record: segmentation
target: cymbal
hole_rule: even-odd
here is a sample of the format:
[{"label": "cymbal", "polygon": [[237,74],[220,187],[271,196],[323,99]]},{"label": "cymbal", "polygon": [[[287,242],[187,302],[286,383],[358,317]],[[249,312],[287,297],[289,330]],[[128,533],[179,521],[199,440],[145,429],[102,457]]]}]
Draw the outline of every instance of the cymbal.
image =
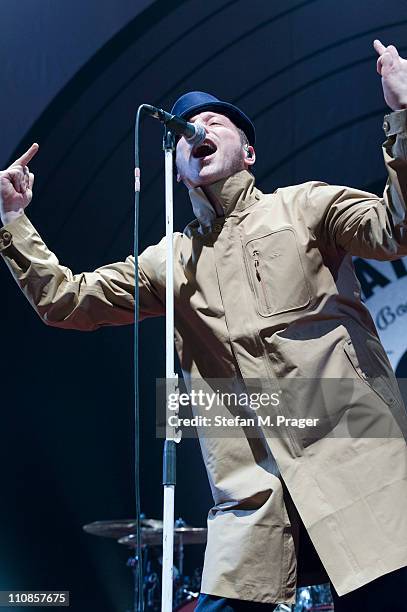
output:
[{"label": "cymbal", "polygon": [[[174,528],[174,544],[176,547],[182,545],[205,544],[207,539],[207,528],[182,527]],[[141,528],[141,544],[144,546],[161,546],[163,537],[163,529],[149,529]],[[117,541],[121,544],[123,544],[133,548],[136,546],[136,538],[134,533],[122,537]]]},{"label": "cymbal", "polygon": [[[83,526],[84,531],[90,534],[103,537],[113,538],[117,540],[127,535],[134,534],[136,527],[136,523],[135,519],[125,519],[121,520],[114,520],[96,521]],[[155,519],[142,519],[140,523],[142,530],[162,530],[163,526],[162,521]]]}]

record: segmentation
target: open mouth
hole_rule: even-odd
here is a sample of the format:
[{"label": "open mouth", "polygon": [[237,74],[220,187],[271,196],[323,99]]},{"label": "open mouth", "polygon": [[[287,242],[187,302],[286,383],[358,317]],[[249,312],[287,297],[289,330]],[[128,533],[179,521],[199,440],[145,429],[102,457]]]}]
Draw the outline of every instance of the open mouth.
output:
[{"label": "open mouth", "polygon": [[204,158],[209,156],[215,153],[217,149],[216,145],[208,140],[205,140],[202,144],[199,145],[193,150],[192,154],[194,158]]}]

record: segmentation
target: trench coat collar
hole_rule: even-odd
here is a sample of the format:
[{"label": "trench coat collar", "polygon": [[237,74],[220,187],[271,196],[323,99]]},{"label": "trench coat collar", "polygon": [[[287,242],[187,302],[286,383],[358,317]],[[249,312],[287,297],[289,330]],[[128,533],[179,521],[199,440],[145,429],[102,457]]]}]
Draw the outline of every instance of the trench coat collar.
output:
[{"label": "trench coat collar", "polygon": [[[196,233],[205,234],[213,230],[214,225],[222,224],[225,219],[234,212],[239,212],[250,206],[255,202],[260,199],[261,192],[254,186],[254,176],[245,169],[229,177],[225,178],[205,187],[206,193],[200,187],[189,190],[189,194],[192,206],[196,219],[189,224],[184,230],[185,235],[190,235]],[[223,210],[223,216],[219,216],[215,210],[211,202],[216,202],[219,209]],[[209,194],[210,201],[206,194]]]}]

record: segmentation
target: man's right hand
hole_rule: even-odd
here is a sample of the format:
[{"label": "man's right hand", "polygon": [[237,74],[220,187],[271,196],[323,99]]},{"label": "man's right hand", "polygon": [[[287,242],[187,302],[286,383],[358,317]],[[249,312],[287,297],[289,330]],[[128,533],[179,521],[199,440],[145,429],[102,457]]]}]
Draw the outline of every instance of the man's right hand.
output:
[{"label": "man's right hand", "polygon": [[3,225],[9,223],[22,214],[32,199],[32,189],[34,181],[34,174],[29,171],[28,165],[31,160],[36,154],[39,148],[38,143],[33,143],[29,149],[19,158],[12,163],[6,170],[0,172],[0,215]]}]

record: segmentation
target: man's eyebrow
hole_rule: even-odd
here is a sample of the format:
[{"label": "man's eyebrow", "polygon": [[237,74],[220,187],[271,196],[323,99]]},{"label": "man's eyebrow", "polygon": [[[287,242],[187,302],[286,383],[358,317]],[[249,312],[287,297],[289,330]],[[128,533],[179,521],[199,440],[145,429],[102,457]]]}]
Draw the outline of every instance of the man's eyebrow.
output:
[{"label": "man's eyebrow", "polygon": [[[208,116],[203,120],[209,120],[213,118],[214,117],[222,119],[224,118],[224,116],[218,113],[212,112],[214,113],[208,114]],[[198,119],[198,117],[194,117],[188,120],[193,123],[194,122]]]}]

